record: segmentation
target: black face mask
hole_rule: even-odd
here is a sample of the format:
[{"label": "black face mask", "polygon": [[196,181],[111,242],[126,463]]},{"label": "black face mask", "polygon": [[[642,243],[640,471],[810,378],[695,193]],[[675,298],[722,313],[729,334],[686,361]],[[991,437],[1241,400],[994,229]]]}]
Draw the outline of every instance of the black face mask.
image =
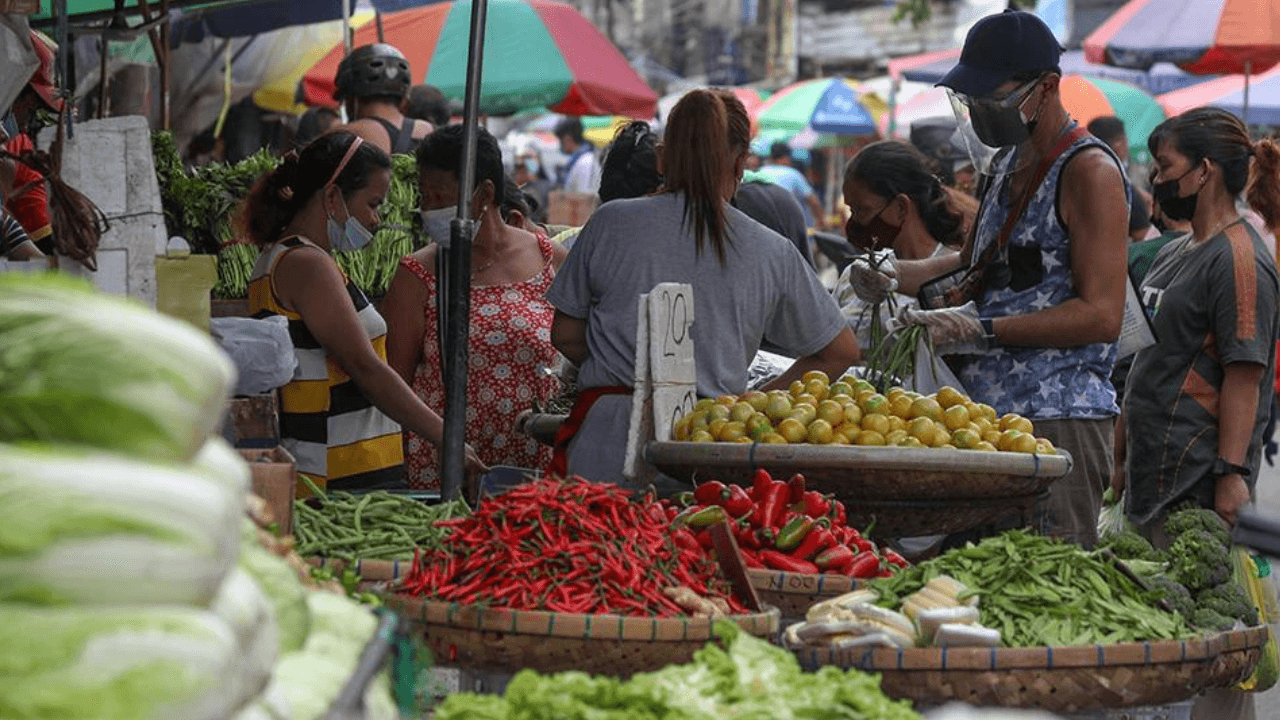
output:
[{"label": "black face mask", "polygon": [[1024,121],[1021,111],[1021,106],[1034,91],[1036,85],[1032,85],[1017,101],[1011,105],[996,101],[983,101],[975,102],[970,106],[969,113],[974,132],[982,143],[992,148],[1000,148],[1018,145],[1029,138],[1037,126],[1040,108],[1038,107],[1031,120]]},{"label": "black face mask", "polygon": [[1158,202],[1162,212],[1168,219],[1176,221],[1187,221],[1192,219],[1196,210],[1199,190],[1188,196],[1183,197],[1179,196],[1179,183],[1196,168],[1193,167],[1177,178],[1162,182],[1153,186],[1152,191],[1153,199]]},{"label": "black face mask", "polygon": [[1168,232],[1168,228],[1164,221],[1163,217],[1153,214],[1149,218],[1149,219],[1153,227],[1162,234]]}]

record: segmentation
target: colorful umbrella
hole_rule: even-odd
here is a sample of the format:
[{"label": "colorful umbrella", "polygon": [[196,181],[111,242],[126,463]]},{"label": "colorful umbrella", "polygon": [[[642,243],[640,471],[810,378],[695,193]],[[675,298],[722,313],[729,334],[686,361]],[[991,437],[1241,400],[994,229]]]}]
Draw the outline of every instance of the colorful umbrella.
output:
[{"label": "colorful umbrella", "polygon": [[864,92],[856,82],[841,78],[824,78],[799,82],[779,90],[759,107],[754,118],[762,132],[783,131],[794,134],[809,128],[818,133],[837,135],[867,135],[877,132],[877,119],[886,112],[887,108],[883,101],[872,93]]},{"label": "colorful umbrella", "polygon": [[1175,63],[1188,72],[1199,74],[1247,74],[1265,71],[1280,61],[1280,3],[1260,0],[1131,0],[1084,40],[1085,55],[1088,61],[1126,67],[1147,68],[1160,61]]},{"label": "colorful umbrella", "polygon": [[[1244,117],[1244,77],[1239,75],[1227,76],[1185,89],[1161,95],[1157,99],[1171,116],[1196,107],[1210,105],[1222,108],[1239,116]],[[1248,113],[1249,121],[1262,125],[1280,126],[1280,65],[1256,77],[1249,82]]]},{"label": "colorful umbrella", "polygon": [[[1165,112],[1160,103],[1139,88],[1119,82],[1070,74],[1063,77],[1060,86],[1064,106],[1074,119],[1084,124],[1098,117],[1114,115],[1124,121],[1130,142],[1130,154],[1141,162],[1146,156],[1146,140],[1151,131],[1165,119]],[[900,134],[904,135],[913,121],[935,116],[950,116],[953,111],[944,88],[934,88],[917,96],[897,109],[897,121]],[[882,127],[888,123],[886,118],[882,123]]]},{"label": "colorful umbrella", "polygon": [[[569,115],[621,115],[648,120],[655,114],[657,96],[633,70],[616,47],[571,5],[549,0],[489,0],[480,105],[482,113],[503,115],[541,106]],[[383,23],[385,41],[405,51],[415,76],[440,89],[447,97],[460,99],[464,93],[469,37],[470,0],[458,0],[385,16]],[[333,78],[342,56],[342,47],[336,47],[303,78],[303,89],[308,103],[333,105]],[[355,32],[355,45],[376,42],[376,29],[368,25]]]}]

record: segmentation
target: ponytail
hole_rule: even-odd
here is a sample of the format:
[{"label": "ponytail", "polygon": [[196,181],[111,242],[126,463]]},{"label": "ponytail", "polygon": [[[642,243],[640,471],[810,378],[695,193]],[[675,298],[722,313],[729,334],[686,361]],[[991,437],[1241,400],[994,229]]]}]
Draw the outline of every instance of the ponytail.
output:
[{"label": "ponytail", "polygon": [[667,191],[684,194],[684,223],[692,226],[698,254],[702,253],[705,244],[709,242],[721,264],[726,261],[726,247],[730,242],[727,223],[725,189],[733,182],[736,162],[747,149],[749,143],[750,121],[740,101],[728,91],[694,90],[682,97],[670,114],[664,136],[663,153],[665,186]]},{"label": "ponytail", "polygon": [[1246,198],[1250,206],[1262,217],[1272,234],[1280,234],[1280,144],[1271,139],[1265,139],[1253,144],[1253,160],[1246,189]]},{"label": "ponytail", "polygon": [[357,137],[348,131],[334,131],[320,136],[300,150],[286,153],[277,167],[265,175],[256,183],[243,205],[241,222],[248,237],[261,247],[278,242],[288,225],[315,194],[329,184],[331,177],[345,198],[366,185],[373,171],[391,169],[390,158],[380,149],[369,143],[360,143],[335,179],[333,175]]}]

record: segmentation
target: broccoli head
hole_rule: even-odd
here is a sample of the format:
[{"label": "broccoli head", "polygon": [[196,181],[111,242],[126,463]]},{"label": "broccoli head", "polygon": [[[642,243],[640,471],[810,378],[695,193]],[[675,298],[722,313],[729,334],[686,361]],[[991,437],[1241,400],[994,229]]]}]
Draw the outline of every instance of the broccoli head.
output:
[{"label": "broccoli head", "polygon": [[1188,507],[1169,514],[1166,519],[1165,528],[1169,536],[1175,539],[1186,533],[1198,530],[1208,532],[1221,544],[1228,547],[1231,545],[1230,534],[1220,517],[1213,510],[1197,507]]},{"label": "broccoli head", "polygon": [[1235,624],[1235,619],[1223,615],[1213,610],[1205,608],[1197,608],[1193,613],[1190,619],[1190,623],[1195,627],[1202,630],[1225,631],[1231,630]]},{"label": "broccoli head", "polygon": [[1148,584],[1151,588],[1156,599],[1164,599],[1172,609],[1180,614],[1185,618],[1190,618],[1195,607],[1195,603],[1190,592],[1182,585],[1166,576],[1158,576],[1147,579]]},{"label": "broccoli head", "polygon": [[1099,545],[1100,548],[1108,548],[1118,557],[1125,560],[1160,561],[1159,553],[1146,538],[1131,530],[1105,536]]},{"label": "broccoli head", "polygon": [[1211,534],[1203,529],[1182,533],[1169,549],[1169,558],[1173,565],[1173,577],[1193,593],[1222,584],[1231,576],[1231,563],[1227,553],[1227,547]]},{"label": "broccoli head", "polygon": [[1223,583],[1200,592],[1196,597],[1196,609],[1208,609],[1233,619],[1238,619],[1248,626],[1256,626],[1259,620],[1256,608],[1241,586],[1232,580]]}]

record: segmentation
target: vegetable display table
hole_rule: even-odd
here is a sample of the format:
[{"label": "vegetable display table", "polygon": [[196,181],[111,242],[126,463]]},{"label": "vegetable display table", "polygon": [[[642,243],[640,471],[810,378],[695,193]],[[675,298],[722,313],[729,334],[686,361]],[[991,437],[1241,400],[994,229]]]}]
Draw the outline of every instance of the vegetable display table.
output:
[{"label": "vegetable display table", "polygon": [[1189,699],[1210,687],[1228,687],[1250,675],[1271,632],[1264,626],[1239,631],[1216,633],[1189,640],[1067,647],[985,648],[857,648],[840,651],[808,646],[795,651],[802,665],[811,670],[827,665],[881,673],[883,691],[892,698],[905,698],[925,706],[957,701],[977,705],[1043,709],[1061,713],[1084,713],[1117,708],[1173,704]]},{"label": "vegetable display table", "polygon": [[867,526],[874,522],[873,534],[880,538],[904,537],[958,532],[989,523],[1013,512],[1029,512],[1036,499],[1057,479],[1069,473],[1073,458],[1060,449],[1056,455],[966,450],[820,445],[785,445],[672,442],[657,441],[647,444],[645,459],[665,474],[684,480],[718,479],[724,482],[748,482],[757,468],[764,467],[773,475],[803,474],[810,489],[833,495],[847,505],[850,525]]},{"label": "vegetable display table", "polygon": [[[620,677],[690,661],[712,636],[713,619],[700,617],[652,618],[523,611],[429,601],[388,592],[383,595],[387,607],[403,615],[422,635],[439,663],[450,666],[513,673],[526,667],[545,673],[575,670]],[[764,612],[730,617],[743,631],[761,638],[773,638],[779,630],[780,614],[776,608],[766,608]]]}]

